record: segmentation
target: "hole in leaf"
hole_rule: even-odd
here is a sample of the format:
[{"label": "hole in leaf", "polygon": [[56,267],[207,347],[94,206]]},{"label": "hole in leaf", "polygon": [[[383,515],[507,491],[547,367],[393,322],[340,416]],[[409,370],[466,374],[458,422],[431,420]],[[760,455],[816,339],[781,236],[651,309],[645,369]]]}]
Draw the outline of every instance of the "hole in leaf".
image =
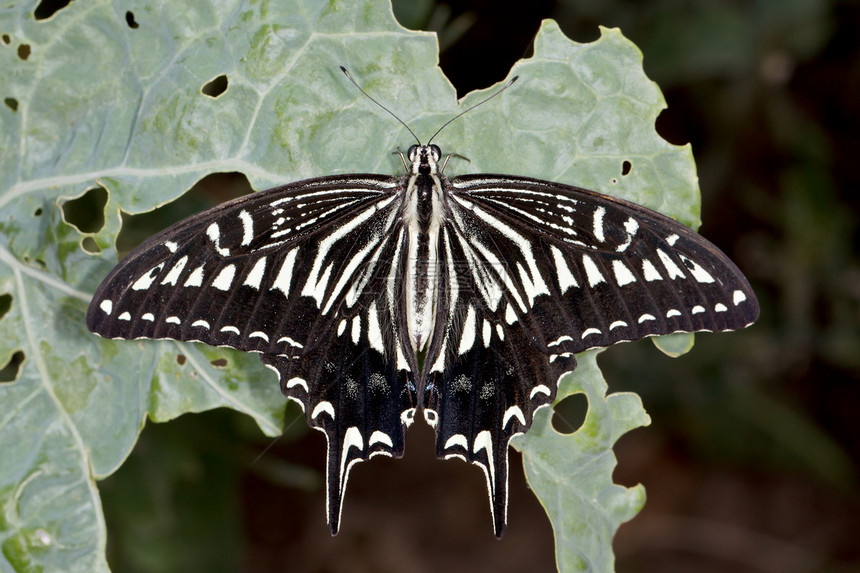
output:
[{"label": "hole in leaf", "polygon": [[100,247],[93,237],[87,236],[82,239],[81,243],[81,247],[86,253],[96,255],[102,252]]},{"label": "hole in leaf", "polygon": [[210,174],[199,181],[186,193],[176,200],[149,212],[135,215],[123,214],[122,228],[117,238],[117,247],[119,254],[123,255],[156,233],[181,220],[224,202],[247,194],[253,191],[246,177],[238,172]]},{"label": "hole in leaf", "polygon": [[622,162],[622,176],[626,176],[631,172],[632,168],[632,164],[630,161],[626,160]]},{"label": "hole in leaf", "polygon": [[28,59],[31,53],[31,47],[27,44],[21,44],[18,48],[17,53],[20,59],[24,60]]},{"label": "hole in leaf", "polygon": [[107,191],[102,187],[95,187],[88,190],[80,197],[67,201],[62,204],[63,217],[66,222],[72,225],[82,233],[94,233],[99,231],[104,224],[104,210],[108,197]]},{"label": "hole in leaf", "polygon": [[57,12],[70,4],[72,0],[42,0],[34,11],[34,18],[37,20],[43,20],[51,17]]},{"label": "hole in leaf", "polygon": [[210,361],[210,362],[213,367],[220,368],[226,368],[228,364],[228,361],[224,358],[221,358]]},{"label": "hole in leaf", "polygon": [[571,434],[579,430],[585,420],[588,410],[588,400],[585,394],[580,392],[567,397],[553,407],[554,411],[552,422],[552,426],[558,432],[564,434]]},{"label": "hole in leaf", "polygon": [[186,357],[182,354],[178,354],[176,360],[177,358],[177,362],[180,366],[185,364],[186,362]]},{"label": "hole in leaf", "polygon": [[133,12],[129,11],[127,11],[125,15],[125,18],[128,26],[133,29],[138,29],[139,25],[135,20]]},{"label": "hole in leaf", "polygon": [[689,123],[684,121],[684,112],[675,110],[676,106],[670,104],[669,108],[663,109],[658,116],[655,123],[655,129],[660,136],[670,143],[677,145],[681,145],[687,142],[689,137],[688,133]]},{"label": "hole in leaf", "polygon": [[216,77],[202,87],[201,92],[209,97],[216,98],[223,94],[228,89],[228,79],[226,75],[223,74]]},{"label": "hole in leaf", "polygon": [[42,215],[43,211],[41,207],[40,207],[36,209],[33,214],[36,217],[38,217]]},{"label": "hole in leaf", "polygon": [[0,295],[0,320],[7,314],[11,307],[12,300],[12,296],[9,294]]},{"label": "hole in leaf", "polygon": [[16,112],[18,108],[18,103],[17,99],[13,98],[6,98],[5,97],[4,102],[13,112]]},{"label": "hole in leaf", "polygon": [[16,351],[11,357],[9,361],[0,370],[0,383],[8,383],[13,382],[17,379],[20,369],[26,355],[21,351]]},{"label": "hole in leaf", "polygon": [[11,37],[7,34],[3,34],[2,36],[2,40],[4,44],[9,45],[11,42]]}]

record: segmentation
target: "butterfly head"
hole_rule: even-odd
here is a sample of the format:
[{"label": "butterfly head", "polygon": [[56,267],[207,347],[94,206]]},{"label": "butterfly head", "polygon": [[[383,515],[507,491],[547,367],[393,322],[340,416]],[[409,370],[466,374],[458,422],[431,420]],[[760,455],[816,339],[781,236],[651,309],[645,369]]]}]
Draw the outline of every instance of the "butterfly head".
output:
[{"label": "butterfly head", "polygon": [[410,172],[414,174],[430,175],[438,172],[438,163],[441,157],[441,150],[436,144],[425,145],[411,145],[407,151],[407,158],[411,165]]}]

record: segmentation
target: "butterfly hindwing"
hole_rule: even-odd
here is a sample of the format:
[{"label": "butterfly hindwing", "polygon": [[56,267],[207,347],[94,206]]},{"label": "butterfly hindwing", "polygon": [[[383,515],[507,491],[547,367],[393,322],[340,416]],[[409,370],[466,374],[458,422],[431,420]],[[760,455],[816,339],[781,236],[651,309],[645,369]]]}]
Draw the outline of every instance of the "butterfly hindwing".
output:
[{"label": "butterfly hindwing", "polygon": [[475,266],[471,245],[452,224],[443,229],[438,302],[439,323],[426,358],[423,403],[426,418],[436,430],[436,456],[443,459],[458,458],[479,465],[485,472],[496,536],[501,537],[506,524],[508,492],[508,443],[514,435],[528,431],[537,408],[551,403],[555,399],[557,378],[576,367],[572,354],[550,358],[528,338],[525,330],[506,320],[504,310],[509,303],[507,295],[501,288],[490,294],[487,289],[492,288],[491,269]]},{"label": "butterfly hindwing", "polygon": [[405,343],[405,331],[397,318],[397,303],[401,299],[404,231],[400,225],[377,245],[371,259],[365,265],[357,280],[365,285],[353,304],[342,304],[332,313],[335,320],[329,325],[322,325],[315,334],[313,347],[296,356],[261,355],[263,362],[278,373],[282,390],[286,395],[302,405],[309,425],[325,433],[327,441],[327,517],[333,535],[338,531],[342,506],[350,469],[356,463],[376,455],[403,456],[405,428],[412,422],[417,403],[414,381],[417,363]]},{"label": "butterfly hindwing", "polygon": [[398,282],[391,271],[399,267],[402,237],[401,232],[392,235],[392,240],[379,253],[382,264],[375,267],[360,298],[351,308],[343,304],[335,313],[335,324],[328,330],[323,329],[312,349],[300,355],[289,356],[261,355],[263,362],[278,373],[282,390],[289,397],[302,405],[309,425],[325,433],[327,441],[327,515],[332,534],[337,532],[349,471],[354,464],[376,455],[403,456],[405,429],[414,417],[417,401],[413,379],[418,368],[412,356],[403,346],[402,329],[394,313]]}]

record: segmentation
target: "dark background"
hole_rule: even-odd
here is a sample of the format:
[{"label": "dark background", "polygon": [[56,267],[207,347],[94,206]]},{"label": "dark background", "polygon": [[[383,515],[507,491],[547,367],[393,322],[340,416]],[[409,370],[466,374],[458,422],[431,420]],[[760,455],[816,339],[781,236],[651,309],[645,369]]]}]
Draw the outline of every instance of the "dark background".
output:
[{"label": "dark background", "polygon": [[[442,67],[461,95],[503,79],[516,59],[526,56],[542,18],[555,18],[569,37],[583,43],[598,38],[598,25],[617,27],[643,50],[645,72],[662,87],[669,106],[658,119],[657,130],[672,143],[691,143],[698,165],[703,201],[701,232],[738,263],[758,294],[763,314],[754,328],[728,335],[699,335],[693,352],[679,359],[667,359],[648,340],[613,348],[600,357],[611,391],[636,391],[652,418],[652,426],[629,433],[618,442],[616,480],[626,486],[644,482],[649,496],[644,511],[620,529],[615,541],[618,572],[844,572],[860,570],[860,499],[857,489],[860,454],[860,286],[857,153],[860,149],[860,3],[847,0],[617,0],[502,2],[491,0],[441,3],[401,0],[395,10],[404,26],[439,31]],[[352,471],[340,535],[332,540],[325,523],[323,483],[325,440],[291,410],[292,421],[282,439],[264,439],[250,420],[227,410],[187,416],[167,424],[149,424],[127,464],[100,485],[108,523],[110,563],[115,571],[307,571],[312,572],[553,571],[553,533],[538,502],[525,486],[519,455],[512,450],[510,525],[501,543],[493,538],[482,473],[467,464],[435,461],[432,430],[417,423],[410,431],[404,460],[377,459]],[[130,218],[121,238],[127,245],[242,188],[247,183],[240,176],[205,180],[181,200],[150,215]],[[564,416],[575,425],[582,412],[574,405]]]}]

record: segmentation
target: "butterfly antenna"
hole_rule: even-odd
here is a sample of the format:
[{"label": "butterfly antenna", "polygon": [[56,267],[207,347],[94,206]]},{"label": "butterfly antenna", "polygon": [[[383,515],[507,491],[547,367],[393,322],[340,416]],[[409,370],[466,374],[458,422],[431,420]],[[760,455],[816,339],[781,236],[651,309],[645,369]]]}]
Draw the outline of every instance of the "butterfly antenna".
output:
[{"label": "butterfly antenna", "polygon": [[346,68],[341,65],[340,69],[346,76],[356,87],[359,91],[373,102],[392,116],[409,131],[416,140],[419,145],[421,145],[420,140],[410,127],[394,113],[378,101],[371,96],[364,90],[361,87],[352,77]]},{"label": "butterfly antenna", "polygon": [[518,80],[519,76],[514,76],[501,88],[492,95],[461,112],[449,120],[438,129],[428,141],[428,146],[442,130],[455,120],[479,106],[489,101],[499,95],[505,90],[511,86],[514,82]]}]

